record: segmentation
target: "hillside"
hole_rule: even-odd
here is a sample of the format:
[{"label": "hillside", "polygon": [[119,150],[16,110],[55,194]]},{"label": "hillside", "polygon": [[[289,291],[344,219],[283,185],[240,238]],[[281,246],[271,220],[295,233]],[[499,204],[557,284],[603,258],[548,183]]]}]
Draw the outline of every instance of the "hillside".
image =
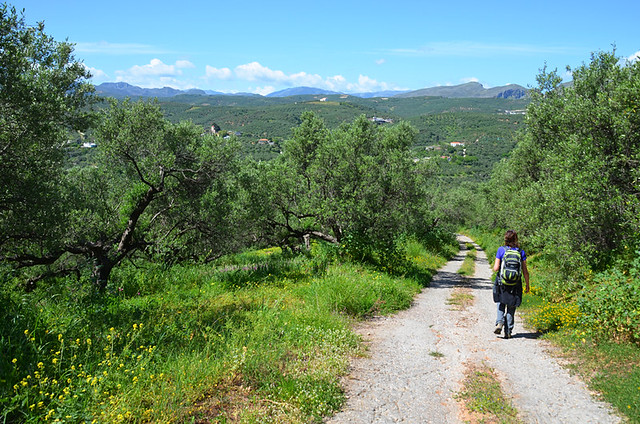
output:
[{"label": "hillside", "polygon": [[[361,115],[383,118],[391,122],[408,121],[418,130],[412,151],[417,159],[432,158],[438,160],[444,178],[483,180],[487,179],[494,164],[509,153],[516,144],[514,133],[522,127],[522,114],[529,101],[524,88],[516,85],[487,89],[477,82],[455,86],[437,87],[383,97],[362,94],[354,95],[334,93],[309,87],[301,87],[284,90],[265,96],[250,94],[225,95],[218,93],[209,94],[201,90],[181,91],[168,88],[160,89],[144,89],[124,83],[110,83],[97,86],[97,94],[121,97],[139,97],[156,96],[168,120],[175,122],[190,120],[208,131],[214,123],[223,134],[233,134],[241,143],[246,154],[260,160],[269,160],[279,155],[282,143],[291,136],[292,129],[299,125],[302,112],[312,111],[322,118],[330,129],[351,121]],[[77,155],[77,161],[84,161],[87,152],[80,150],[70,154]]]},{"label": "hillside", "polygon": [[[441,159],[444,175],[478,179],[486,179],[494,163],[506,155],[515,145],[514,133],[522,126],[522,116],[511,112],[525,110],[528,99],[415,97],[364,98],[345,95],[321,95],[311,96],[263,97],[182,95],[169,98],[160,99],[161,106],[170,122],[189,120],[208,129],[215,123],[224,132],[231,132],[241,141],[247,153],[258,159],[269,159],[279,155],[281,143],[291,136],[291,130],[298,125],[303,112],[312,111],[319,115],[331,129],[364,114],[369,118],[380,117],[393,121],[408,120],[418,131],[413,150],[417,158],[445,156]],[[451,147],[450,142],[462,142],[465,146]],[[269,141],[259,142],[261,138]]]},{"label": "hillside", "polygon": [[[346,95],[363,98],[386,97],[423,97],[427,96],[453,98],[510,98],[519,99],[527,96],[527,89],[519,85],[514,84],[486,89],[476,81],[460,85],[432,87],[413,91],[395,91],[391,90],[375,92],[353,93],[341,93],[313,87],[292,87],[267,94],[265,97],[283,97],[313,95]],[[187,94],[203,96],[224,96],[263,97],[258,94],[248,93],[225,93],[207,90],[193,89],[184,91],[168,87],[160,88],[142,88],[123,82],[103,83],[96,87],[96,92],[100,95],[119,98],[130,97],[150,97],[167,98]]]},{"label": "hillside", "polygon": [[519,99],[527,96],[527,89],[519,85],[514,84],[498,87],[486,88],[481,84],[474,82],[453,86],[443,86],[423,89],[395,95],[402,98],[412,97],[435,96],[453,98],[508,98]]}]

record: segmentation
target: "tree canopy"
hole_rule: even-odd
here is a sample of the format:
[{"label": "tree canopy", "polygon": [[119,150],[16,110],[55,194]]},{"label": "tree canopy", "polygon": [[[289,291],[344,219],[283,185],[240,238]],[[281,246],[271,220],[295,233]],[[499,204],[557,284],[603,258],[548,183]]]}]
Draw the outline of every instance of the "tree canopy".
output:
[{"label": "tree canopy", "polygon": [[406,123],[385,127],[379,126],[362,116],[350,124],[346,124],[333,131],[329,130],[318,116],[311,112],[302,115],[302,123],[294,130],[292,138],[285,143],[281,157],[264,165],[262,180],[266,188],[266,198],[261,204],[268,205],[262,214],[265,225],[270,226],[281,240],[273,240],[283,244],[296,241],[306,236],[344,245],[355,238],[372,244],[389,242],[400,233],[416,231],[432,215],[422,208],[428,197],[421,180],[428,175],[428,170],[413,160],[409,150],[416,131]]},{"label": "tree canopy", "polygon": [[61,195],[63,172],[63,148],[69,129],[85,129],[89,115],[86,106],[90,103],[93,87],[85,80],[90,76],[85,66],[74,58],[72,44],[55,41],[44,33],[44,24],[40,23],[33,27],[26,25],[24,16],[6,4],[1,4],[0,12],[0,258],[20,248],[45,249],[51,240],[60,234],[64,222],[65,208],[57,201]]},{"label": "tree canopy", "polygon": [[527,110],[526,131],[520,134],[519,144],[508,159],[498,165],[487,191],[492,224],[504,227],[520,228],[540,250],[550,255],[562,270],[575,270],[587,266],[598,269],[608,265],[619,253],[633,252],[640,242],[640,113],[640,62],[623,62],[614,52],[593,53],[590,62],[572,70],[573,84],[563,85],[556,71],[543,70],[538,77],[539,87],[532,92],[532,102]]}]

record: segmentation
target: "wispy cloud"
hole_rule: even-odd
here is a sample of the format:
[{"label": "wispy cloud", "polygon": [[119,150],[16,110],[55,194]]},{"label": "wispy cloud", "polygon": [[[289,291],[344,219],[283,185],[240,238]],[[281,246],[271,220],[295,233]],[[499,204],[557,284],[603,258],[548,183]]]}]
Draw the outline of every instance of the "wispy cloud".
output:
[{"label": "wispy cloud", "polygon": [[150,54],[157,54],[155,55],[170,53],[169,51],[151,45],[132,43],[112,43],[103,41],[101,42],[80,42],[75,44],[75,51],[81,53],[93,53],[111,55],[127,55]]},{"label": "wispy cloud", "polygon": [[461,81],[463,83],[475,82],[479,82],[479,79],[475,77],[468,77],[466,78],[462,78]]},{"label": "wispy cloud", "polygon": [[506,55],[557,54],[568,53],[571,49],[566,47],[552,46],[542,46],[526,44],[506,44],[484,43],[469,41],[452,41],[448,42],[432,42],[420,47],[412,48],[399,48],[387,50],[388,53],[407,56],[491,56]]}]

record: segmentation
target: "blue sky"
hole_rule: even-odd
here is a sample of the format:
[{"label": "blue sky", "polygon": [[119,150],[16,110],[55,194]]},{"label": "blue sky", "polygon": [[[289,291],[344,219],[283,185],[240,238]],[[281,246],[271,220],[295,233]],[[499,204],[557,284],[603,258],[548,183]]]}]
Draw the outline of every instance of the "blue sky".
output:
[{"label": "blue sky", "polygon": [[44,0],[6,0],[19,9],[25,9],[26,23],[45,22],[45,31],[59,41],[67,40],[75,44],[75,56],[92,70],[94,83],[123,81],[143,87],[197,88],[226,92],[251,92],[263,94],[290,87],[310,86],[343,92],[364,92],[400,89],[417,89],[476,81],[488,88],[512,83],[535,87],[535,77],[544,65],[565,74],[566,66],[576,67],[588,61],[591,53],[600,50],[611,51],[614,44],[619,57],[630,58],[637,56],[640,49],[638,22],[640,3],[636,0],[584,1],[437,1],[421,0],[370,1],[324,0],[315,2],[270,0],[183,1],[113,0],[108,1]]}]

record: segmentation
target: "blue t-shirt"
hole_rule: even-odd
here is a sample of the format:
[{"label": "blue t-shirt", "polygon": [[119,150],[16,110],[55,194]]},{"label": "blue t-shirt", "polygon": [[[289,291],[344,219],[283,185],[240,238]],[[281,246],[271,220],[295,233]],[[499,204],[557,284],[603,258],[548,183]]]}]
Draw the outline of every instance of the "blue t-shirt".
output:
[{"label": "blue t-shirt", "polygon": [[[515,248],[504,246],[500,246],[502,247],[499,247],[497,252],[496,254],[496,258],[501,260],[504,256],[506,249],[515,250],[517,249]],[[524,250],[520,249],[521,254],[521,258],[523,262],[526,261],[526,255]]]}]

